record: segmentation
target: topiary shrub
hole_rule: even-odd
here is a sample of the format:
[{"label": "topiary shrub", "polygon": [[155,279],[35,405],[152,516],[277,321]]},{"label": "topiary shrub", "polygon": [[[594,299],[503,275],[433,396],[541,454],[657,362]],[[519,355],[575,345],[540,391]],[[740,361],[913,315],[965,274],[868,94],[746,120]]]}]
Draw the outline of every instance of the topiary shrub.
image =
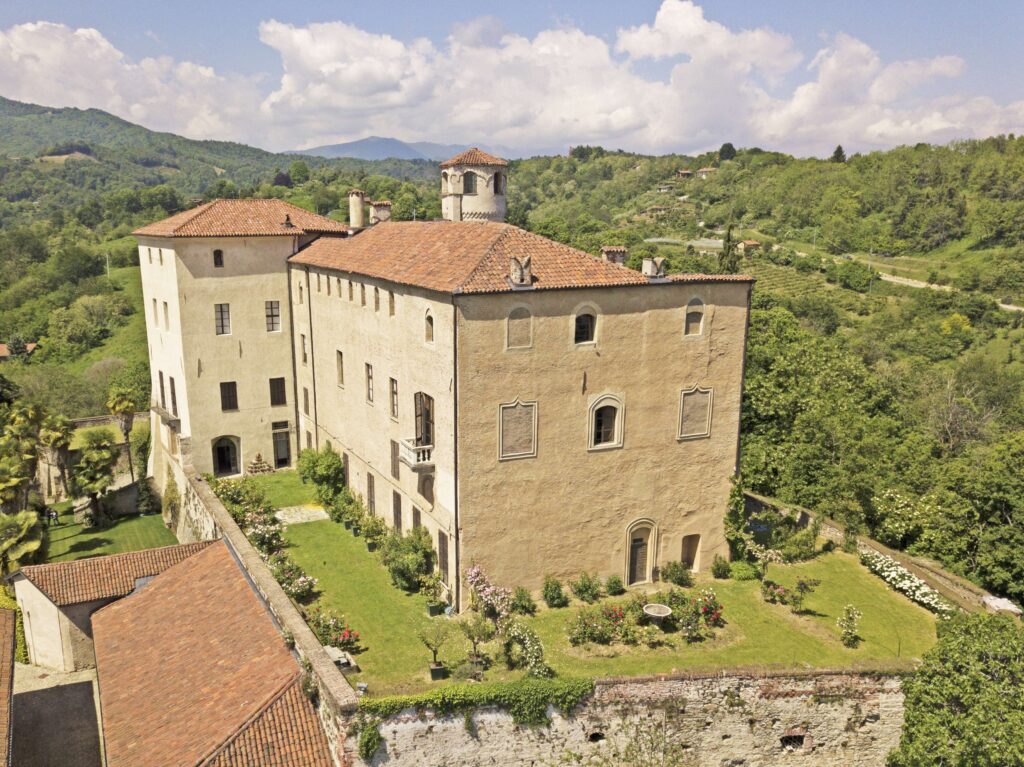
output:
[{"label": "topiary shrub", "polygon": [[545,602],[549,608],[560,608],[565,607],[569,604],[569,600],[563,589],[561,582],[552,576],[546,576],[543,584],[542,595]]},{"label": "topiary shrub", "polygon": [[712,565],[711,570],[713,577],[720,579],[728,579],[731,574],[731,570],[729,561],[720,555],[715,555]]},{"label": "topiary shrub", "polygon": [[605,585],[605,591],[610,596],[616,596],[624,594],[626,590],[622,580],[619,576],[613,575],[607,578]]},{"label": "topiary shrub", "polygon": [[537,606],[529,591],[525,588],[521,586],[515,589],[512,599],[511,607],[511,611],[516,614],[525,615],[532,615],[536,613]]},{"label": "topiary shrub", "polygon": [[751,563],[744,561],[735,561],[730,564],[730,574],[732,579],[739,581],[757,580],[760,576],[760,571]]},{"label": "topiary shrub", "polygon": [[678,561],[672,561],[665,564],[660,571],[661,580],[671,583],[676,586],[685,587],[693,586],[693,578],[690,568],[683,563]]},{"label": "topiary shrub", "polygon": [[570,582],[570,587],[574,595],[583,602],[592,603],[600,599],[603,594],[602,590],[602,586],[599,578],[590,574],[583,572],[576,581]]}]

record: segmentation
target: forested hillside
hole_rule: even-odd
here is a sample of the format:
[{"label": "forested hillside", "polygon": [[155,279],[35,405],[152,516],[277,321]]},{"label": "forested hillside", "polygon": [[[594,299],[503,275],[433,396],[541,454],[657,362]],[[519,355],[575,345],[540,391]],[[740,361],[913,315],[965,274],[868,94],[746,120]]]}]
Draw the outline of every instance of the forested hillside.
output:
[{"label": "forested hillside", "polygon": [[[674,271],[749,271],[757,277],[751,321],[743,420],[743,476],[747,488],[819,509],[892,545],[932,556],[997,592],[1024,600],[1024,333],[1020,315],[999,310],[994,298],[1024,298],[1024,140],[1008,137],[941,147],[919,146],[832,160],[799,159],[754,149],[689,156],[648,157],[578,146],[569,157],[540,157],[512,162],[509,171],[510,221],[597,254],[602,244],[628,244],[634,265],[642,255],[665,255]],[[146,131],[101,113],[52,110],[1,102],[0,151],[22,158],[0,160],[0,341],[41,341],[37,353],[0,369],[28,397],[73,416],[102,411],[111,381],[134,386],[143,405],[148,383],[131,229],[213,196],[276,196],[344,221],[348,188],[358,185],[373,198],[391,198],[396,219],[435,218],[441,214],[435,163],[302,160],[231,144],[196,142]],[[736,241],[751,236],[764,246],[747,257],[702,255],[684,243],[698,237]],[[946,292],[908,289],[879,282],[877,269],[925,276],[963,289]],[[707,179],[676,177],[677,170],[716,167]]]}]

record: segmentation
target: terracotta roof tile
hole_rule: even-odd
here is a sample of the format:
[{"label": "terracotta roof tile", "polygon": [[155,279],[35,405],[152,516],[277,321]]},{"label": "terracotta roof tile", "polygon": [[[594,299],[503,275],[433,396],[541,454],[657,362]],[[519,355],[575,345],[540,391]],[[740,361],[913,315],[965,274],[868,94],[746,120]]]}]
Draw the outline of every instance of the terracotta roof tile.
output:
[{"label": "terracotta roof tile", "polygon": [[103,599],[123,597],[134,591],[137,578],[157,575],[210,545],[210,541],[192,543],[78,560],[70,562],[28,566],[19,571],[57,605],[62,606]]},{"label": "terracotta roof tile", "polygon": [[[11,353],[8,344],[4,343],[0,343],[0,358],[6,358],[11,356]],[[25,353],[32,353],[37,348],[38,344],[35,342],[25,343]]]},{"label": "terracotta roof tile", "polygon": [[115,767],[331,767],[329,744],[310,701],[298,690],[299,668],[267,611],[222,540],[159,576],[136,594],[99,610],[92,617],[107,765]]},{"label": "terracotta roof tile", "polygon": [[[648,284],[648,280],[637,271],[593,257],[589,254],[504,223],[435,221],[431,222],[382,222],[348,238],[320,238],[291,257],[292,263],[331,269],[447,293],[513,292],[509,281],[510,259],[530,256],[535,290]],[[677,275],[683,280],[708,282],[737,281],[733,275]]]},{"label": "terracotta roof tile", "polygon": [[12,706],[15,647],[16,615],[13,610],[0,609],[0,758],[5,766],[11,763]]},{"label": "terracotta roof tile", "polygon": [[[140,228],[132,233],[137,236],[180,237],[275,236],[282,236],[333,232],[340,233],[347,231],[347,225],[310,212],[289,203],[275,199],[217,199]],[[291,223],[290,227],[285,225],[286,216]]]},{"label": "terracotta roof tile", "polygon": [[698,283],[746,282],[752,283],[756,281],[754,277],[748,275],[738,274],[709,274],[687,273],[677,273],[668,275],[668,279],[673,282]]},{"label": "terracotta roof tile", "polygon": [[501,166],[507,166],[508,162],[505,160],[473,147],[439,164],[441,168],[446,168],[458,165]]}]

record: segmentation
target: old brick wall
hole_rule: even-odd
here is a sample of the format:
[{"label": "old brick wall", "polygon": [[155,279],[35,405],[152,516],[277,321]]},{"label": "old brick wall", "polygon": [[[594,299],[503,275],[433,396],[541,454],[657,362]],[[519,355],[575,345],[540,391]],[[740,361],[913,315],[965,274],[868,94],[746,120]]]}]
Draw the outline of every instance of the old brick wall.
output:
[{"label": "old brick wall", "polygon": [[[471,733],[462,714],[438,716],[407,711],[384,721],[379,728],[386,743],[375,756],[373,765],[428,767],[502,765],[556,765],[576,753],[586,765],[590,756],[609,756],[629,738],[637,736],[682,745],[692,767],[768,767],[800,763],[820,767],[866,767],[884,764],[887,752],[897,745],[903,718],[903,699],[900,676],[843,672],[818,672],[803,674],[689,676],[598,681],[594,695],[567,718],[552,710],[552,724],[546,728],[518,727],[506,712],[488,708],[473,713]],[[352,751],[347,755],[353,764],[362,764]]]}]

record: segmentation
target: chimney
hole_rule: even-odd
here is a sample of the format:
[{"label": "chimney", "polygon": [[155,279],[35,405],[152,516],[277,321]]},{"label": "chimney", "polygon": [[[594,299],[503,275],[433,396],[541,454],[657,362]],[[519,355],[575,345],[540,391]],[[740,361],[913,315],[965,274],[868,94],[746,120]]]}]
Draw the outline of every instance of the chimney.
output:
[{"label": "chimney", "polygon": [[532,287],[533,278],[532,273],[532,257],[528,255],[521,260],[513,256],[510,259],[510,282],[513,288],[527,288]]},{"label": "chimney", "polygon": [[372,201],[369,203],[370,207],[370,224],[373,225],[377,223],[390,220],[391,216],[391,209],[392,203],[386,199],[381,201]]},{"label": "chimney", "polygon": [[362,190],[354,189],[349,192],[349,227],[352,229],[359,229],[364,228],[365,224],[364,217],[364,208],[365,194]]},{"label": "chimney", "polygon": [[602,259],[606,262],[624,265],[629,252],[625,246],[611,245],[606,245],[601,248]]},{"label": "chimney", "polygon": [[643,275],[651,279],[665,278],[665,264],[666,258],[643,258],[642,267],[641,271]]}]

